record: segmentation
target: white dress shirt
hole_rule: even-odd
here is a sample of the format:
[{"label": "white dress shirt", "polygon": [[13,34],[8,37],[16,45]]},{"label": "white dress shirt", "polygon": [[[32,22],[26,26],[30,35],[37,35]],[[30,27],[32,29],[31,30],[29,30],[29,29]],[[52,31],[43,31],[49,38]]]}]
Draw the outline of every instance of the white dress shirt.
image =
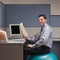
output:
[{"label": "white dress shirt", "polygon": [[45,25],[42,27],[40,28],[43,28],[42,32],[40,31],[36,36],[35,34],[34,39],[31,40],[33,43],[34,41],[33,48],[35,47],[39,47],[43,45],[47,46],[51,48],[52,48],[52,29],[46,22]]}]

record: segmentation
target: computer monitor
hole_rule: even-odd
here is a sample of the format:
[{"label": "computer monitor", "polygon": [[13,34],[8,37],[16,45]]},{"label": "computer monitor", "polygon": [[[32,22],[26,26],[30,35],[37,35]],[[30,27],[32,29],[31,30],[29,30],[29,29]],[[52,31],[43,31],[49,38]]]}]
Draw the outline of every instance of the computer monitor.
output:
[{"label": "computer monitor", "polygon": [[21,33],[20,24],[9,24],[10,32],[10,36],[15,38],[16,36],[16,38],[21,36]]}]

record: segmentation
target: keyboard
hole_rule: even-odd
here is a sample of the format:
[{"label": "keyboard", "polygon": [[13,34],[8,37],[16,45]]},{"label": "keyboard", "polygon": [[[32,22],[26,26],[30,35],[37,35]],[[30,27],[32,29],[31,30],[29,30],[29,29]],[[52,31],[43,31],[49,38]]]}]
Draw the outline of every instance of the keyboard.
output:
[{"label": "keyboard", "polygon": [[6,43],[24,43],[26,41],[23,39],[11,39],[6,41],[8,42]]},{"label": "keyboard", "polygon": [[10,39],[16,41],[24,40],[25,39]]}]

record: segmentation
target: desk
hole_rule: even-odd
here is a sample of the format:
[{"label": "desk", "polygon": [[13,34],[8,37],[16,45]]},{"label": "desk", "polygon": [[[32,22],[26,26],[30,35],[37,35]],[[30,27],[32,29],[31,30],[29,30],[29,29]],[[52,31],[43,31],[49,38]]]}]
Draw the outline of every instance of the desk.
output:
[{"label": "desk", "polygon": [[23,45],[24,41],[23,43],[1,43],[0,46],[0,60],[23,60]]},{"label": "desk", "polygon": [[[23,60],[23,45],[24,41],[21,40],[20,42],[16,42],[16,41],[14,42],[10,41],[10,42],[3,44],[5,43],[0,44],[0,60]],[[60,52],[59,54],[60,48],[60,40],[55,39],[57,40],[55,41],[54,39],[52,51],[57,55],[59,59],[57,60],[60,60]]]}]

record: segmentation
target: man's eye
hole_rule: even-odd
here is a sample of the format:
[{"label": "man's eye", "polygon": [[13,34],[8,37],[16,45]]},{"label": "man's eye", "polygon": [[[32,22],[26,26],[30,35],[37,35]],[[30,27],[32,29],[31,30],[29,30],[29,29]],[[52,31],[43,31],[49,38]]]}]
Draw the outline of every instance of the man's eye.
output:
[{"label": "man's eye", "polygon": [[44,19],[39,19],[42,20]]}]

